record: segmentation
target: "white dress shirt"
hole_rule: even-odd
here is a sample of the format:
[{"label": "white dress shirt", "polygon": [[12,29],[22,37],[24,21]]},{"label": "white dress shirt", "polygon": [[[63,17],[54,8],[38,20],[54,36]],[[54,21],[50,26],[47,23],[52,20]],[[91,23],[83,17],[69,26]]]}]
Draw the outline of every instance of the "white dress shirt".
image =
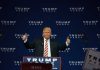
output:
[{"label": "white dress shirt", "polygon": [[[50,46],[51,48],[50,43],[50,39],[47,40],[48,48],[48,57],[51,57],[51,49]],[[45,47],[46,42],[45,44],[46,40],[44,37],[44,49]],[[69,45],[66,41],[65,45],[66,43],[66,46],[70,46]]]},{"label": "white dress shirt", "polygon": [[[48,48],[48,57],[51,57],[51,52],[50,43],[50,39],[47,40]],[[44,37],[44,49],[45,47],[46,42],[45,44],[46,40]]]}]

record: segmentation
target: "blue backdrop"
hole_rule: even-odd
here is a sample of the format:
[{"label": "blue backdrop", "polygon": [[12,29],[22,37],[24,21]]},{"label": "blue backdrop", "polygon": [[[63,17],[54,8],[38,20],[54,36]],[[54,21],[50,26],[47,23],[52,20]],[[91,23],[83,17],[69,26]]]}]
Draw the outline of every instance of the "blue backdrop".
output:
[{"label": "blue backdrop", "polygon": [[98,50],[99,52],[100,42],[100,1],[98,0],[61,0],[63,1],[57,0],[40,0],[42,1],[36,0],[0,0],[0,69],[3,70],[20,70],[20,65],[22,61],[22,57],[27,55],[31,55],[35,52],[34,51],[33,49],[26,49],[20,37],[25,33],[28,33],[29,35],[29,41],[32,42],[36,37],[40,37],[42,34],[42,28],[45,26],[50,26],[52,29],[53,33],[52,37],[55,38],[56,38],[63,43],[65,42],[67,36],[70,36],[71,40],[71,43],[69,47],[64,51],[60,51],[59,54],[61,58],[62,56],[62,69],[65,70],[82,70],[82,67],[83,65],[86,52],[87,49]]}]

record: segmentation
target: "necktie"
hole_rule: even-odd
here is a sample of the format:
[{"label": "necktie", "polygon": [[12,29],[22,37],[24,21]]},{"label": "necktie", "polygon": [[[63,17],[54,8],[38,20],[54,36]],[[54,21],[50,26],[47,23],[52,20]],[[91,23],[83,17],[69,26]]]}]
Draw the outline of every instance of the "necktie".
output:
[{"label": "necktie", "polygon": [[46,39],[45,41],[44,52],[44,57],[48,57],[48,44]]}]

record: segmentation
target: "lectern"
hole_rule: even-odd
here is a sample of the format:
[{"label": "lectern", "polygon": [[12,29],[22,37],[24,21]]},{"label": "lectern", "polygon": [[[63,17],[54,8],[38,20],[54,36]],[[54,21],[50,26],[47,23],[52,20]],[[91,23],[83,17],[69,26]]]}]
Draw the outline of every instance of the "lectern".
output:
[{"label": "lectern", "polygon": [[61,70],[61,57],[38,57],[28,56],[24,56],[23,59],[23,61],[21,65],[21,70]]},{"label": "lectern", "polygon": [[22,63],[21,66],[21,70],[52,70],[52,64],[39,63],[30,63],[24,62],[26,63]]}]

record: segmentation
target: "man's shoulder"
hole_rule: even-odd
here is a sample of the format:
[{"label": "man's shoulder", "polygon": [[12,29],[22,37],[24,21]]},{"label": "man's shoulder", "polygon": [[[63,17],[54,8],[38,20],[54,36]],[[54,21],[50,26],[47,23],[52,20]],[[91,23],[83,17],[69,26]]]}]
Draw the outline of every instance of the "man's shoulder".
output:
[{"label": "man's shoulder", "polygon": [[43,41],[43,38],[42,37],[38,37],[38,38],[33,39],[36,41]]},{"label": "man's shoulder", "polygon": [[56,39],[52,39],[51,37],[50,41],[57,43],[59,41]]},{"label": "man's shoulder", "polygon": [[[37,37],[39,38],[35,38],[35,41],[44,41],[44,38],[42,37]],[[58,42],[58,40],[53,38],[50,38],[50,41],[54,42]]]}]

